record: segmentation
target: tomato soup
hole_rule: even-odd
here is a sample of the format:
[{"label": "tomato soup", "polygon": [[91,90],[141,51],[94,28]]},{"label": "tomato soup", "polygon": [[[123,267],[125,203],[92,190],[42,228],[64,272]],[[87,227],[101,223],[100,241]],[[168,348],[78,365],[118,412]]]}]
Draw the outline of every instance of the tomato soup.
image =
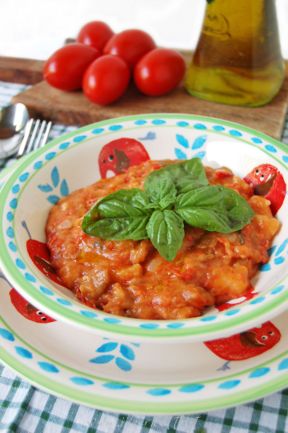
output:
[{"label": "tomato soup", "polygon": [[120,241],[105,240],[85,234],[81,228],[83,218],[87,211],[100,199],[120,189],[142,188],[146,177],[153,171],[172,163],[172,161],[148,161],[137,166],[130,167],[126,172],[109,179],[102,179],[92,185],[74,192],[62,200],[51,209],[46,226],[47,241],[51,254],[52,263],[57,273],[67,287],[73,291],[78,299],[87,305],[115,315],[146,319],[180,319],[200,316],[206,308],[219,305],[229,300],[243,296],[251,287],[251,280],[257,272],[259,265],[269,260],[268,250],[281,225],[271,212],[269,201],[260,196],[253,195],[253,190],[249,185],[226,168],[213,169],[206,166],[206,175],[211,185],[222,185],[236,191],[247,200],[255,214],[250,223],[239,231],[227,234],[206,231],[186,225],[184,242],[175,259],[171,262],[166,261],[153,246],[149,240],[135,241],[126,240]]}]

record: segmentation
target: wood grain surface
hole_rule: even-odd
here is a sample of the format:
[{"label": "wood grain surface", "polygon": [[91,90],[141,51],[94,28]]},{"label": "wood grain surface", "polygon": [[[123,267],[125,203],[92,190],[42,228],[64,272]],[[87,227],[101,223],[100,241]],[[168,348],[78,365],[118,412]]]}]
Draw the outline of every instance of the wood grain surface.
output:
[{"label": "wood grain surface", "polygon": [[0,57],[0,81],[6,81],[15,83],[26,84],[34,84],[40,82],[43,78],[42,70],[44,62],[39,60],[31,59],[25,59],[10,57]]},{"label": "wood grain surface", "polygon": [[[12,98],[14,102],[22,102],[27,106],[33,115],[44,117],[53,121],[66,124],[84,125],[104,119],[122,116],[149,113],[182,113],[195,114],[216,117],[241,123],[254,128],[276,138],[281,137],[288,104],[288,70],[286,66],[286,78],[281,90],[271,103],[263,107],[255,108],[247,108],[223,105],[197,99],[187,94],[182,85],[169,95],[154,98],[141,95],[134,86],[130,87],[125,95],[117,102],[109,106],[99,106],[88,101],[81,92],[63,92],[51,87],[43,81],[35,85]],[[36,70],[34,80],[39,76],[40,61],[35,61]],[[184,55],[188,63],[192,54],[187,51]],[[23,80],[27,75],[27,69],[23,73]],[[1,71],[1,58],[0,60],[0,73]]]}]

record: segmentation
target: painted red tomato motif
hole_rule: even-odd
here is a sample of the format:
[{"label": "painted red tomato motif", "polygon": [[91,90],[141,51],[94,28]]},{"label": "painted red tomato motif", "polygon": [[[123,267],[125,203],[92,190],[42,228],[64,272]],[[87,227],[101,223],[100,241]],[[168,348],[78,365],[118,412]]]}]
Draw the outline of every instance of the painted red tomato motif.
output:
[{"label": "painted red tomato motif", "polygon": [[101,178],[105,178],[108,177],[109,173],[114,175],[125,172],[128,168],[134,165],[137,165],[150,159],[149,155],[146,150],[142,143],[135,139],[129,138],[121,138],[112,141],[106,144],[102,149],[99,155],[98,161]]},{"label": "painted red tomato motif", "polygon": [[251,358],[259,355],[273,348],[281,339],[281,334],[277,327],[272,322],[267,322],[261,326],[253,328],[245,332],[231,336],[231,337],[219,339],[207,342],[204,343],[208,349],[212,351],[217,356],[228,361],[239,361]]},{"label": "painted red tomato motif", "polygon": [[29,256],[37,268],[49,279],[56,283],[65,287],[63,283],[56,273],[55,270],[51,264],[50,259],[50,253],[47,244],[33,239],[27,225],[25,221],[22,221],[22,226],[26,231],[29,237],[26,243],[27,253],[28,251]]},{"label": "painted red tomato motif", "polygon": [[54,322],[55,320],[42,312],[42,311],[38,309],[31,304],[22,297],[15,289],[11,289],[9,293],[11,301],[11,302],[15,308],[22,316],[31,321],[42,324]]},{"label": "painted red tomato motif", "polygon": [[286,184],[282,175],[277,168],[269,164],[263,164],[254,168],[244,179],[244,180],[254,188],[254,192],[256,195],[260,195],[264,197],[270,201],[272,213],[275,215],[282,205],[285,198],[286,192]]}]

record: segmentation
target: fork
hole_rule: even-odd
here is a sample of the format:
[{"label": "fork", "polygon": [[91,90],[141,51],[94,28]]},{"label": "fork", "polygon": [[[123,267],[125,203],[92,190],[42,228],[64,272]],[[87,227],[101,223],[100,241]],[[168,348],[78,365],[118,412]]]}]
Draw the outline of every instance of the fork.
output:
[{"label": "fork", "polygon": [[18,159],[24,155],[29,153],[34,150],[38,149],[44,146],[47,142],[52,125],[51,121],[48,122],[44,120],[36,119],[31,118],[27,123],[24,133],[23,138],[20,144],[16,157]]}]

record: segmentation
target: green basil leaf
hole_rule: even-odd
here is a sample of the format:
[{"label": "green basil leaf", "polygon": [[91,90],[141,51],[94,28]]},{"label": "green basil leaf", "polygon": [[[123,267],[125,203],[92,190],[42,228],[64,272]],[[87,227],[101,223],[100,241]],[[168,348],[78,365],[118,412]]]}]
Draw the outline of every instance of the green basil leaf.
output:
[{"label": "green basil leaf", "polygon": [[156,209],[151,216],[148,223],[147,228],[147,234],[153,245],[157,249],[161,256],[165,258],[166,260],[171,261],[176,257],[178,251],[181,247],[183,242],[184,236],[184,226],[182,218],[177,215],[174,211],[170,210],[166,210],[162,211]]},{"label": "green basil leaf", "polygon": [[149,216],[144,215],[140,216],[134,216],[119,218],[108,218],[100,219],[95,222],[87,227],[86,228],[85,233],[91,236],[95,236],[103,239],[112,240],[134,240],[136,241],[148,238],[146,228],[147,224],[149,220]]},{"label": "green basil leaf", "polygon": [[[133,217],[137,219],[135,221],[136,226],[131,228],[131,233],[136,232],[137,224],[140,224],[143,218],[151,215],[152,211],[145,207],[150,203],[145,193],[138,189],[132,189],[130,190],[120,190],[105,197],[95,204],[84,217],[82,224],[82,230],[88,234],[101,237],[108,239],[107,235],[104,233],[108,233],[107,229],[105,228],[103,237],[95,228],[99,226],[98,222],[109,220],[109,224],[112,224],[111,229],[111,234],[115,235],[114,230],[120,224],[121,228],[120,232],[128,233],[126,225],[128,220],[132,224]],[[147,235],[141,228],[141,234],[133,235],[141,239]],[[120,234],[120,239],[125,239],[124,235]],[[105,223],[101,223],[106,228]],[[140,216],[140,220],[136,218]],[[118,219],[122,221],[121,224]]]},{"label": "green basil leaf", "polygon": [[202,164],[201,159],[197,158],[193,158],[193,159],[178,163],[172,164],[157,171],[154,173],[167,172],[171,176],[176,188],[178,194],[184,193],[202,186],[208,185],[208,180],[206,176],[205,170]]},{"label": "green basil leaf", "polygon": [[95,205],[98,211],[100,217],[105,218],[120,218],[128,216],[139,216],[147,213],[144,206],[149,203],[148,199],[143,191],[136,189],[132,189],[128,190],[119,190],[114,193],[110,194],[102,199]]},{"label": "green basil leaf", "polygon": [[98,210],[96,206],[93,206],[85,215],[82,222],[82,230],[86,233],[87,230],[89,226],[99,219],[99,215]]},{"label": "green basil leaf", "polygon": [[149,207],[156,205],[156,208],[164,209],[175,203],[177,192],[172,178],[169,173],[161,170],[158,170],[151,173],[146,179],[144,184],[144,188],[146,193],[149,198],[151,203]]},{"label": "green basil leaf", "polygon": [[239,194],[231,189],[220,186],[207,186],[186,193],[178,196],[175,205],[175,209],[178,215],[182,217],[185,222],[192,226],[201,228],[210,231],[214,231],[224,233],[230,233],[241,229],[251,221],[254,213],[247,201]]}]

